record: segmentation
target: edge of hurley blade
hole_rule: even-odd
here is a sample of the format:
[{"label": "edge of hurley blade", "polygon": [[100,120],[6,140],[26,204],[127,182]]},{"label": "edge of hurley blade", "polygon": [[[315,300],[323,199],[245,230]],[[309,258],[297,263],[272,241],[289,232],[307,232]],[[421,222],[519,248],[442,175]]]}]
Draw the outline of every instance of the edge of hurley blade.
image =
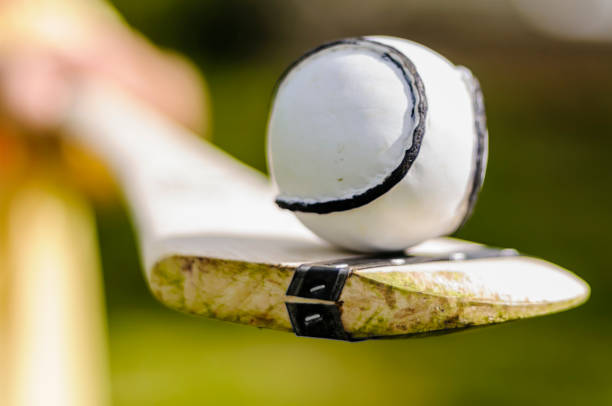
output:
[{"label": "edge of hurley blade", "polygon": [[[344,308],[343,323],[347,332],[354,338],[369,338],[382,336],[422,334],[438,331],[456,330],[499,323],[555,313],[579,306],[587,300],[590,294],[590,287],[574,274],[547,262],[535,258],[518,256],[511,258],[492,258],[420,264],[408,267],[374,269],[355,272],[355,277],[347,281],[341,300]],[[354,307],[359,308],[359,312],[349,311]],[[364,303],[372,304],[366,307]]]},{"label": "edge of hurley blade", "polygon": [[[436,257],[389,255],[378,257],[359,257],[295,267],[176,255],[159,261],[152,270],[149,283],[153,294],[164,304],[178,311],[254,326],[294,332],[298,335],[355,341],[364,339],[433,334],[449,332],[563,311],[579,305],[588,299],[590,290],[585,282],[570,272],[542,260],[518,255],[512,250],[485,249],[467,252],[458,252]],[[321,273],[321,268],[331,268],[330,274]],[[334,268],[340,273],[339,280],[334,274]]]}]

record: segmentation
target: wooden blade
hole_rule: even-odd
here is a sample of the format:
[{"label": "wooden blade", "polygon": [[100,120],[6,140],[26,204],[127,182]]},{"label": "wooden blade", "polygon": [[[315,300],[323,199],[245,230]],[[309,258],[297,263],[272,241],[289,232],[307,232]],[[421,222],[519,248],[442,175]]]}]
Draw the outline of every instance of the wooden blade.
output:
[{"label": "wooden blade", "polygon": [[[349,339],[402,336],[444,331],[491,324],[548,314],[572,308],[586,301],[589,295],[588,285],[573,274],[548,262],[524,256],[503,256],[477,259],[431,260],[437,256],[423,255],[417,257],[398,255],[395,261],[420,259],[427,262],[377,266],[367,269],[357,269],[350,273],[338,302],[332,303],[341,309],[341,323]],[[152,291],[159,300],[170,307],[183,312],[261,327],[290,331],[294,330],[285,303],[296,303],[296,298],[285,295],[297,267],[290,264],[268,264],[178,255],[161,260],[152,270],[150,282]],[[440,251],[435,254],[451,257],[466,251]],[[324,303],[324,301],[297,299],[297,303]],[[448,241],[438,239],[427,244],[440,243],[441,249]],[[470,244],[470,249],[481,249],[477,244]],[[346,258],[335,262],[347,262]],[[376,264],[377,259],[368,259]]]}]

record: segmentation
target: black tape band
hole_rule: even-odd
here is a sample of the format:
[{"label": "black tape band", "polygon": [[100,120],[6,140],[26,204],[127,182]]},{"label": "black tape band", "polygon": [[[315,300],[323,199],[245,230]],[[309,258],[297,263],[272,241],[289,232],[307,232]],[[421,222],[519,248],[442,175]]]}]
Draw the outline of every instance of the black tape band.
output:
[{"label": "black tape band", "polygon": [[[361,341],[366,339],[387,338],[393,338],[397,336],[383,337],[354,338],[344,328],[341,317],[343,304],[341,300],[341,294],[346,282],[353,271],[383,267],[401,266],[432,262],[477,260],[478,259],[517,256],[521,255],[515,250],[480,247],[464,251],[454,251],[436,256],[409,256],[404,252],[383,254],[375,256],[362,256],[302,265],[297,268],[286,292],[287,297],[286,306],[293,330],[297,336],[331,339],[349,341]],[[438,334],[441,332],[432,332],[426,334]]]},{"label": "black tape band", "polygon": [[309,57],[317,53],[337,46],[350,45],[363,46],[378,52],[381,58],[395,67],[402,73],[402,77],[405,81],[413,101],[412,109],[410,115],[414,118],[418,117],[418,122],[412,133],[412,145],[407,149],[401,162],[381,183],[359,194],[347,198],[311,203],[296,201],[288,201],[278,197],[275,202],[279,207],[293,211],[323,214],[348,210],[363,206],[373,201],[387,192],[404,178],[418,155],[424,135],[427,110],[427,101],[423,82],[411,60],[405,55],[395,48],[379,42],[363,38],[349,38],[324,44],[308,52],[292,64],[281,77],[275,88],[275,94],[286,77],[294,68]]}]

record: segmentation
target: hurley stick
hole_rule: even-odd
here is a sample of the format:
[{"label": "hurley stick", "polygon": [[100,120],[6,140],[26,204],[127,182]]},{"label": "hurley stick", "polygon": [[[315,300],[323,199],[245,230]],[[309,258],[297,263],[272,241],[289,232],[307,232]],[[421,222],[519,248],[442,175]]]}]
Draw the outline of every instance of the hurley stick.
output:
[{"label": "hurley stick", "polygon": [[470,326],[491,324],[565,310],[585,301],[589,293],[588,285],[571,273],[542,260],[521,256],[512,250],[493,250],[481,245],[453,239],[434,239],[404,252],[375,257],[359,257],[326,244],[314,237],[289,213],[281,211],[273,202],[275,192],[266,178],[117,89],[98,83],[85,83],[79,89],[64,122],[66,132],[106,161],[120,182],[138,232],[146,279],[154,295],[165,304],[179,311],[257,326],[295,332],[300,335],[351,340],[457,330]]}]

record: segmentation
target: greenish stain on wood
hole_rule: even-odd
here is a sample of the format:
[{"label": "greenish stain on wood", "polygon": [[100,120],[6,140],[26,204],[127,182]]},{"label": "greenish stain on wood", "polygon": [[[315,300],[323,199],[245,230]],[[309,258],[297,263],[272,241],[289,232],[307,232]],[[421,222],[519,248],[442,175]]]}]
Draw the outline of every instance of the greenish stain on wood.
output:
[{"label": "greenish stain on wood", "polygon": [[151,289],[156,298],[169,307],[182,312],[260,327],[290,331],[291,327],[284,303],[285,292],[293,274],[292,269],[280,266],[274,266],[236,261],[178,256],[172,256],[157,263],[152,270],[150,282]]}]

